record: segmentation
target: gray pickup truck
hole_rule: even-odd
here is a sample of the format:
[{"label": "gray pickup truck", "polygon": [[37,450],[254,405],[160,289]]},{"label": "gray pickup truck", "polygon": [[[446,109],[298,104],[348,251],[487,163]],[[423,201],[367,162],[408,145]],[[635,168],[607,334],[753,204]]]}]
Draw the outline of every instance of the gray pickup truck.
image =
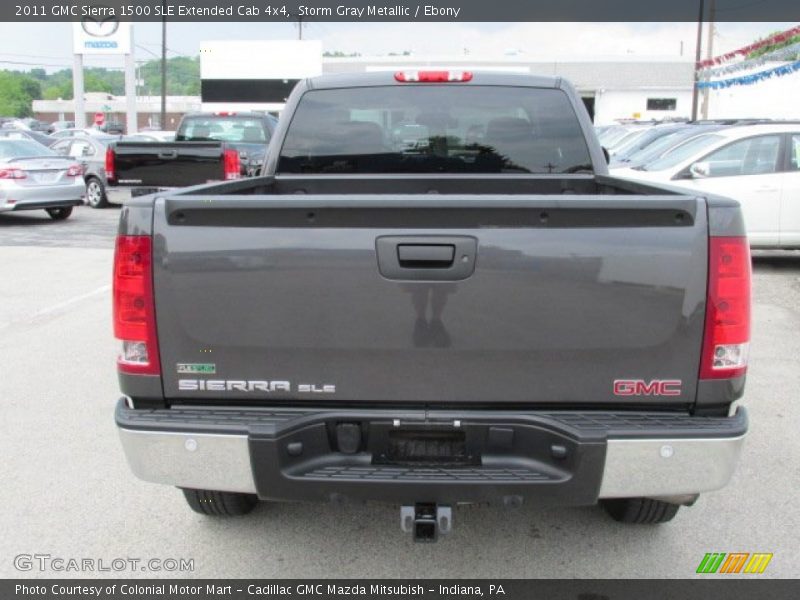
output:
[{"label": "gray pickup truck", "polygon": [[140,479],[180,487],[193,510],[210,515],[243,515],[261,501],[384,501],[400,505],[402,528],[422,542],[451,530],[454,507],[462,503],[604,505],[615,520],[636,523],[664,523],[702,494],[725,486],[734,471],[747,429],[746,411],[734,403],[743,395],[750,328],[750,256],[738,203],[608,177],[605,158],[579,97],[564,79],[493,73],[412,71],[319,77],[300,82],[289,99],[261,176],[135,198],[122,210],[114,267],[114,329],[123,346],[117,364],[122,395],[115,419],[128,463]]}]

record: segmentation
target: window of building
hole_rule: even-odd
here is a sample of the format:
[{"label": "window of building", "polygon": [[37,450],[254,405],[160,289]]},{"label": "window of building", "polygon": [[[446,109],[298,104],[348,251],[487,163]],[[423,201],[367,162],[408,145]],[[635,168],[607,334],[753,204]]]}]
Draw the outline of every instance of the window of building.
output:
[{"label": "window of building", "polygon": [[677,102],[677,98],[647,98],[647,110],[652,111],[671,111],[676,110]]}]

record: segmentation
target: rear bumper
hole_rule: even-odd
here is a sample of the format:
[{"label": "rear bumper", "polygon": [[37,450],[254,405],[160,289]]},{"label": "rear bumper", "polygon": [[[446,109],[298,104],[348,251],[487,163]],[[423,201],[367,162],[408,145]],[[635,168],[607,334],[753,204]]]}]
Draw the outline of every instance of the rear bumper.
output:
[{"label": "rear bumper", "polygon": [[83,204],[84,185],[82,179],[76,177],[76,182],[63,185],[46,185],[26,187],[21,186],[5,189],[0,189],[0,212],[76,206]]},{"label": "rear bumper", "polygon": [[105,192],[107,201],[112,204],[124,204],[133,198],[136,197],[169,190],[175,188],[155,187],[135,187],[113,186],[106,186]]},{"label": "rear bumper", "polygon": [[114,187],[107,186],[105,190],[107,201],[112,204],[123,204],[131,199],[132,195],[130,188]]},{"label": "rear bumper", "polygon": [[[720,489],[728,482],[736,466],[747,428],[747,416],[743,407],[731,418],[701,417],[670,413],[548,412],[513,413],[502,411],[435,411],[177,408],[129,410],[122,399],[116,408],[116,419],[127,460],[135,475],[146,481],[188,488],[254,493],[263,499],[299,501],[377,500],[396,503],[519,502],[555,505],[589,505],[601,498],[642,497],[678,497]],[[397,462],[383,456],[392,431],[462,431],[468,454],[478,458],[470,465]],[[337,424],[357,424],[363,433],[358,451],[348,454],[337,448]]]}]

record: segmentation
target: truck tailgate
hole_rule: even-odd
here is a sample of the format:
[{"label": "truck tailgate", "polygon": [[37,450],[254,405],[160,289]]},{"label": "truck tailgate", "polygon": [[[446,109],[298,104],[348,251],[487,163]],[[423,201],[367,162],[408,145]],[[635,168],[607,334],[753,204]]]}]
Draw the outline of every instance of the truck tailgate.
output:
[{"label": "truck tailgate", "polygon": [[154,285],[164,393],[171,400],[247,403],[282,400],[403,403],[518,403],[550,405],[640,404],[685,405],[694,402],[703,331],[706,285],[708,229],[704,200],[684,196],[586,195],[469,196],[375,195],[220,196],[177,196],[156,200],[154,215]]},{"label": "truck tailgate", "polygon": [[124,141],[114,144],[116,184],[125,185],[133,185],[147,187],[183,187],[211,181],[218,181],[224,178],[222,158],[223,146],[222,142],[146,142]]}]

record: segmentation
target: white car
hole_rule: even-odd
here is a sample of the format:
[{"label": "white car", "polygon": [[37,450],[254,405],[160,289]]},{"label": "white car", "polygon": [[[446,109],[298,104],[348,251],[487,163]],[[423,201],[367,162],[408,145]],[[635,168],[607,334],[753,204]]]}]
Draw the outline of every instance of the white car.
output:
[{"label": "white car", "polygon": [[141,141],[164,142],[169,142],[173,141],[177,132],[174,131],[150,130],[145,130],[137,133],[124,136],[121,141]]},{"label": "white car", "polygon": [[83,204],[84,184],[81,165],[71,158],[60,156],[45,146],[29,140],[7,139],[0,139],[0,212],[43,209],[55,220],[63,220],[70,216],[74,207]]},{"label": "white car", "polygon": [[694,137],[658,159],[635,168],[611,169],[612,175],[648,183],[665,183],[695,191],[729,197],[741,204],[751,248],[800,248],[800,122],[735,126]]},{"label": "white car", "polygon": [[109,135],[98,128],[91,127],[89,128],[64,128],[56,131],[50,136],[58,139],[91,136],[105,136]]}]

